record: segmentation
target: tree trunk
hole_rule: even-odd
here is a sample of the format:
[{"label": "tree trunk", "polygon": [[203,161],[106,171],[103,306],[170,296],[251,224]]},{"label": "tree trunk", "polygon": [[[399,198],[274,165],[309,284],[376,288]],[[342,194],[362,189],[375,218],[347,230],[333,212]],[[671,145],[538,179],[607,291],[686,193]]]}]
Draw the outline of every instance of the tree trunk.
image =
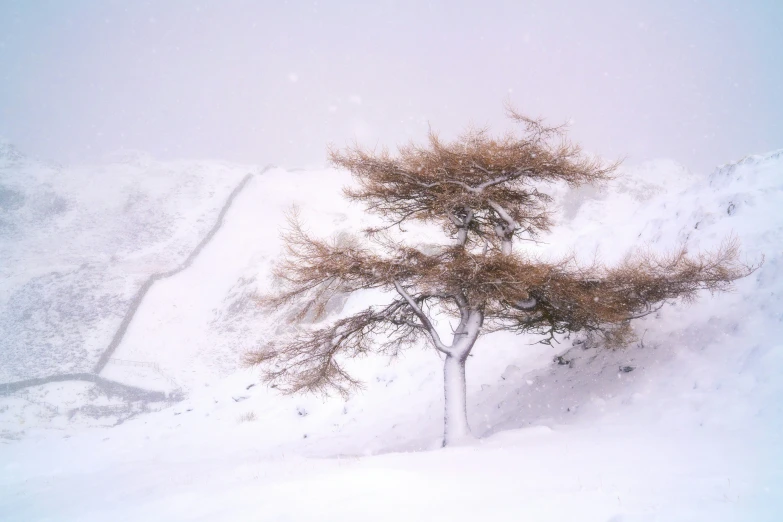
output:
[{"label": "tree trunk", "polygon": [[444,367],[444,401],[445,405],[444,418],[444,433],[443,446],[453,445],[469,441],[474,438],[470,430],[467,418],[465,365],[468,357],[481,331],[484,318],[483,310],[462,308],[463,315],[460,325],[455,332],[451,350],[446,356]]},{"label": "tree trunk", "polygon": [[463,356],[447,355],[444,366],[444,387],[445,405],[443,446],[455,445],[473,439],[467,420],[466,397],[466,383],[465,366],[467,354]]},{"label": "tree trunk", "polygon": [[457,239],[458,245],[463,246],[466,244],[467,239],[468,235],[468,231],[466,227],[460,227],[458,230],[458,234]]},{"label": "tree trunk", "polygon": [[512,240],[510,239],[503,239],[502,244],[502,254],[505,255],[511,255],[512,251]]}]

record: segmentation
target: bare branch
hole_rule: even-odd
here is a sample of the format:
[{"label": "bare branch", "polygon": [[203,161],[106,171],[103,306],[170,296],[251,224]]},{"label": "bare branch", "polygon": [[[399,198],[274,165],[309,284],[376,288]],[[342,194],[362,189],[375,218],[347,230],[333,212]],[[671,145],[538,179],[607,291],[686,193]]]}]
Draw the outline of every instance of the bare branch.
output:
[{"label": "bare branch", "polygon": [[446,354],[450,353],[449,347],[446,346],[441,340],[436,330],[427,316],[421,309],[415,301],[402,286],[396,280],[393,283],[396,290],[408,304],[415,314],[419,319],[426,330],[431,337],[434,345],[438,350]]}]

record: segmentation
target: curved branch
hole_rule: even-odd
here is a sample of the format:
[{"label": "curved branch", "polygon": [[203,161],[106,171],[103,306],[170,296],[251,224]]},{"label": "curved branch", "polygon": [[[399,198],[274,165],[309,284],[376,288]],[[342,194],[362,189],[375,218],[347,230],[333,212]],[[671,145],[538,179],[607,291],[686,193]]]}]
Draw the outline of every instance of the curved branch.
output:
[{"label": "curved branch", "polygon": [[450,354],[450,348],[443,343],[434,327],[429,319],[416,302],[404,288],[396,281],[392,281],[397,292],[402,296],[424,327],[431,338],[436,349],[446,354]]},{"label": "curved branch", "polygon": [[508,228],[514,231],[520,228],[519,224],[517,223],[506,209],[495,201],[493,200],[488,200],[487,202],[490,206],[499,216],[503,220],[507,223]]}]

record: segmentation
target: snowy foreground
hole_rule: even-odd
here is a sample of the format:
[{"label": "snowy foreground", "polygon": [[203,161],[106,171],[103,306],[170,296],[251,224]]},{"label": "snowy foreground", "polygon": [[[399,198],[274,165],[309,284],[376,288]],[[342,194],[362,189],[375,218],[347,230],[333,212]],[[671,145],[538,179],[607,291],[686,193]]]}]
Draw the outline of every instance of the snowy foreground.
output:
[{"label": "snowy foreground", "polygon": [[[168,273],[150,286],[99,377],[166,396],[158,402],[108,393],[92,382],[52,382],[0,395],[0,521],[355,520],[626,521],[783,521],[783,182],[783,152],[751,157],[698,176],[666,160],[624,169],[624,176],[604,189],[557,190],[562,203],[553,234],[538,248],[544,256],[574,250],[586,260],[596,255],[611,263],[639,243],[663,251],[684,242],[694,250],[714,248],[729,234],[737,235],[750,263],[766,258],[762,268],[737,284],[737,293],[702,298],[692,306],[672,305],[634,325],[641,341],[622,350],[602,351],[576,336],[552,348],[506,333],[481,338],[468,362],[468,413],[474,433],[482,438],[469,446],[439,449],[442,424],[442,366],[435,351],[408,351],[397,361],[370,358],[355,363],[367,389],[351,398],[283,397],[259,383],[254,371],[239,367],[239,355],[274,333],[276,320],[259,316],[251,295],[269,286],[269,265],[277,255],[284,210],[297,202],[310,229],[320,235],[356,230],[364,225],[361,209],[343,203],[338,191],[350,178],[343,172],[267,170],[205,163],[165,164],[137,156],[99,168],[61,169],[40,165],[6,149],[0,160],[0,289],[0,384],[93,368],[123,320],[141,283],[153,274]],[[340,314],[360,308],[380,296],[366,293],[349,298]],[[214,228],[227,197],[248,173],[252,175]],[[187,264],[186,259],[213,227],[216,231]]]}]

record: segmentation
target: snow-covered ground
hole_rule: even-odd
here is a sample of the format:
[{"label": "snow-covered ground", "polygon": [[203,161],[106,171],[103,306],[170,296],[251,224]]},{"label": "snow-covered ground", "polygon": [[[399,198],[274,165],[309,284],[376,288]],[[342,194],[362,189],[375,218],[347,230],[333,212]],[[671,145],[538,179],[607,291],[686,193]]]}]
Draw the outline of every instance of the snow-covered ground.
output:
[{"label": "snow-covered ground", "polygon": [[[606,351],[575,337],[554,348],[534,343],[537,339],[502,333],[480,339],[468,364],[468,399],[471,427],[482,439],[472,446],[439,450],[442,421],[442,365],[435,351],[408,351],[396,362],[374,357],[354,363],[367,388],[351,398],[283,397],[260,384],[252,370],[239,366],[239,355],[276,331],[278,319],[259,316],[251,296],[268,285],[269,265],[278,253],[283,211],[296,202],[309,228],[318,235],[357,230],[365,223],[360,209],[341,201],[338,189],[350,180],[343,172],[271,170],[254,176],[236,197],[219,230],[185,270],[154,283],[136,313],[102,377],[151,390],[183,392],[185,400],[153,407],[92,392],[87,383],[52,383],[0,398],[0,518],[4,520],[411,520],[694,521],[783,519],[783,275],[783,152],[748,158],[707,175],[691,174],[669,160],[624,168],[624,176],[606,188],[558,189],[558,226],[539,248],[544,255],[572,249],[587,259],[596,254],[611,263],[639,244],[667,250],[683,242],[694,249],[712,249],[732,232],[740,239],[749,263],[765,257],[764,265],[729,294],[703,297],[692,306],[672,305],[634,325],[641,340],[626,349]],[[8,248],[17,258],[6,267],[15,282],[32,279],[30,263],[52,272],[53,259],[106,259],[105,270],[130,285],[149,259],[165,259],[164,272],[188,256],[244,173],[260,171],[202,164],[196,169],[149,161],[145,166],[107,166],[104,177],[124,174],[122,188],[99,187],[88,169],[68,169],[73,195],[83,183],[95,193],[71,197],[74,215],[95,212],[91,225],[80,225],[91,248],[47,250],[19,231]],[[146,215],[158,215],[169,231],[137,250],[114,247],[124,215],[119,209],[130,190],[150,195]],[[67,192],[26,181],[11,164],[0,181],[33,202],[32,191]],[[53,238],[58,225],[30,221],[29,232]],[[347,311],[378,296],[361,293],[344,303]],[[105,190],[114,203],[104,211],[91,205]],[[570,364],[553,364],[557,354]],[[8,350],[0,351],[5,370]]]}]

